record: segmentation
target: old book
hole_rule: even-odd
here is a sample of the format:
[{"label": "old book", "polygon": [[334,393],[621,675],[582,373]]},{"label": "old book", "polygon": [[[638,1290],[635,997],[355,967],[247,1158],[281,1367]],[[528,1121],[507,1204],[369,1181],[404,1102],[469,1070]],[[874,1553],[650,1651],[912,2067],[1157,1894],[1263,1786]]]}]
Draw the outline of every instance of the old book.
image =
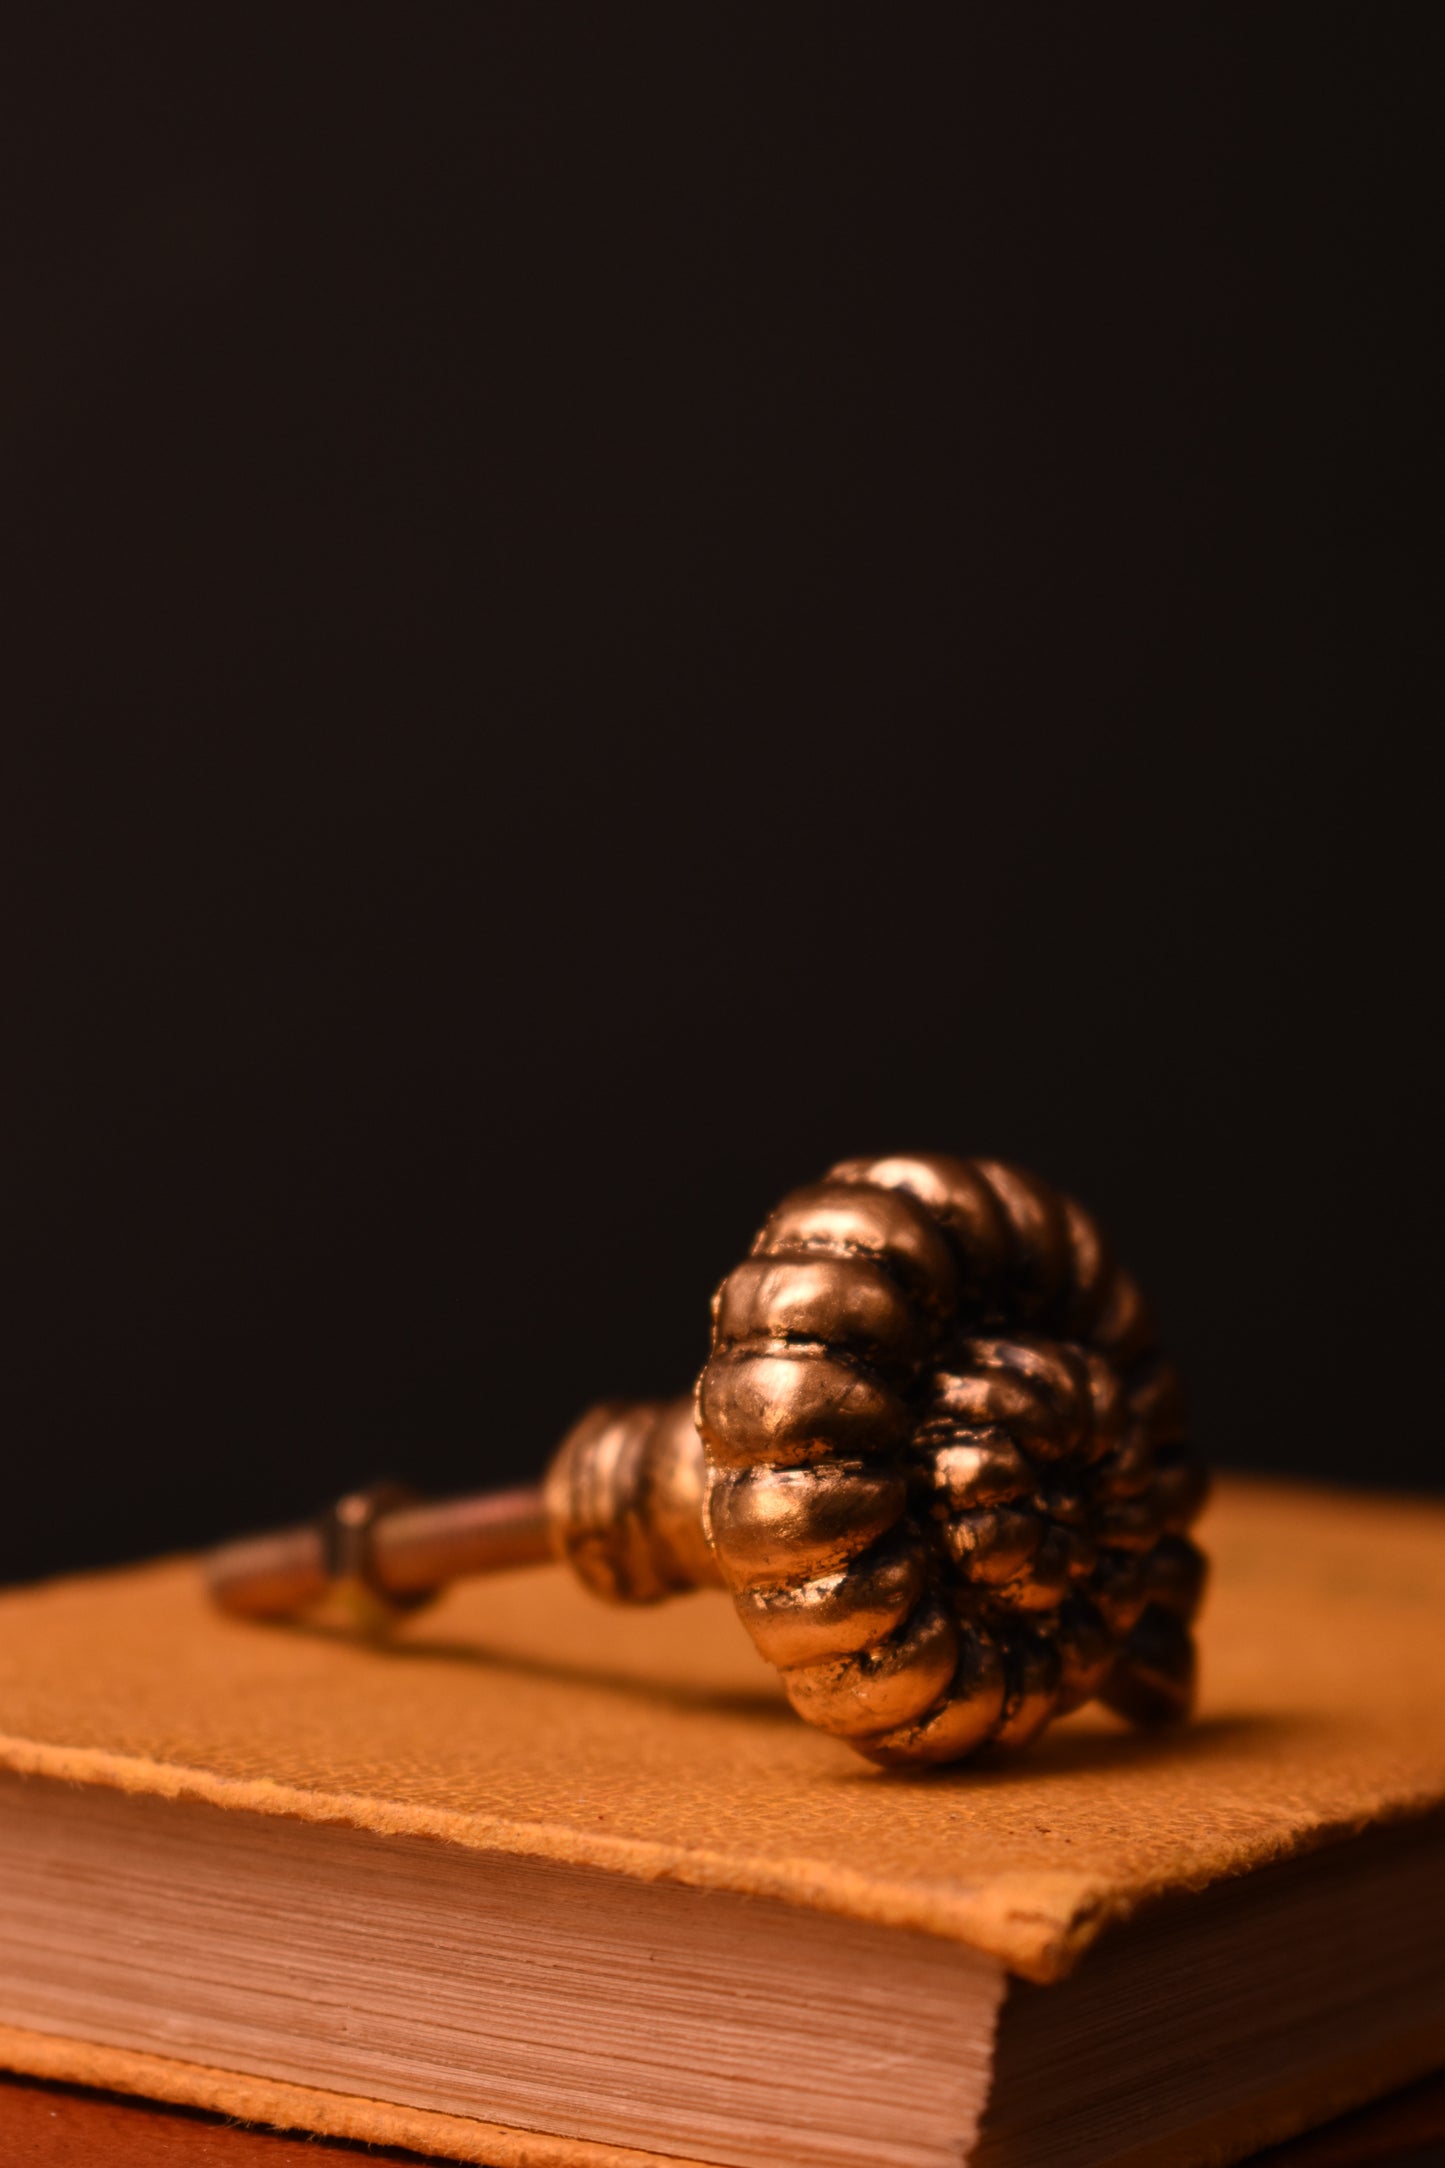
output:
[{"label": "old book", "polygon": [[551,1568],[456,1589],[383,1652],[320,1631],[249,1626],[211,1613],[189,1561],[51,1584],[0,1598],[0,2064],[506,2168],[616,2168],[661,2159],[749,2168],[933,2168],[1226,2162],[1445,2062],[1445,1509],[1238,1482],[1224,1487],[1206,1530],[1217,1561],[1200,1720],[1183,1734],[1140,1736],[1085,1711],[1016,1760],[900,1781],[796,1723],[722,1598],[700,1594],[653,1612],[608,1611]]}]

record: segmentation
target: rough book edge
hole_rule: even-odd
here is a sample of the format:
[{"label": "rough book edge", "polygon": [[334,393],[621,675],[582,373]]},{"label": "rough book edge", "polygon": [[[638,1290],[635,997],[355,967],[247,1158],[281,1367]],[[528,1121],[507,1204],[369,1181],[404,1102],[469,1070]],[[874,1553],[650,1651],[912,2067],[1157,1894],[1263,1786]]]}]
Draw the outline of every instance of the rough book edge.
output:
[{"label": "rough book edge", "polygon": [[246,2123],[410,2150],[485,2168],[715,2168],[688,2156],[661,2155],[589,2140],[558,2136],[238,2073],[150,2054],[0,2025],[0,2067],[28,2077],[82,2085],[213,2112]]},{"label": "rough book edge", "polygon": [[758,1897],[882,1926],[907,1928],[966,1945],[1030,1979],[1045,1982],[1063,1976],[1114,1910],[1131,1911],[1134,1903],[1078,1874],[1064,1872],[997,1877],[984,1886],[886,1881],[800,1857],[774,1859],[578,1830],[556,1823],[532,1823],[351,1793],[306,1789],[266,1779],[236,1779],[199,1768],[0,1734],[0,1767],[13,1773],[319,1823],[338,1823],[377,1834],[432,1838],[458,1846],[610,1872],[638,1881],[664,1881]]},{"label": "rough book edge", "polygon": [[[484,2168],[716,2168],[689,2156],[664,2155],[555,2136],[215,2069],[211,2067],[0,2025],[0,2067],[28,2077],[82,2085],[216,2113],[248,2124],[411,2150]],[[1328,2082],[1299,2080],[1242,2109],[1233,2108],[1185,2132],[1110,2155],[1109,2168],[1222,2168],[1387,2094],[1445,2065],[1445,2032],[1437,2027],[1418,2030],[1384,2050],[1349,2058],[1334,2069]]]},{"label": "rough book edge", "polygon": [[1242,1841],[1226,1865],[1194,1876],[1160,1875],[1123,1887],[1067,1871],[997,1875],[981,1884],[888,1881],[797,1857],[775,1859],[619,1836],[349,1793],[306,1789],[269,1780],[228,1778],[204,1769],[0,1734],[0,1767],[14,1773],[320,1823],[338,1823],[379,1834],[428,1837],[464,1847],[596,1869],[643,1881],[664,1881],[764,1898],[878,1925],[910,1929],[966,1945],[1038,1985],[1064,1978],[1100,1933],[1156,1897],[1197,1890],[1436,1807],[1436,1796],[1377,1798],[1344,1818],[1326,1819]]}]

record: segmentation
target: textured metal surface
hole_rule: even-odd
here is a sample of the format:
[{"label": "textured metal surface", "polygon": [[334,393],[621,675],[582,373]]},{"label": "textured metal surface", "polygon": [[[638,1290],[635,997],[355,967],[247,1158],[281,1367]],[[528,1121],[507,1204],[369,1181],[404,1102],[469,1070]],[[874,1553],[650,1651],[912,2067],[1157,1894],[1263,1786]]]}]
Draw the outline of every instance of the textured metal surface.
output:
[{"label": "textured metal surface", "polygon": [[708,1468],[689,1399],[662,1402],[601,1404],[585,1415],[564,1440],[549,1468],[544,1489],[554,1548],[593,1592],[611,1601],[648,1603],[701,1585],[719,1585],[721,1577],[706,1530],[705,1502]]},{"label": "textured metal surface", "polygon": [[987,1744],[1022,1746],[1054,1716],[1098,1695],[1132,1720],[1155,1723],[1187,1714],[1195,1685],[1191,1622],[1204,1587],[1204,1559],[1186,1534],[1206,1495],[1203,1463],[1185,1439],[1181,1395],[1135,1281],[1112,1259],[1091,1217],[1039,1179],[999,1163],[928,1156],[847,1161],[782,1203],[715,1298],[712,1352],[699,1383],[696,1411],[711,1470],[709,1525],[721,1574],[761,1652],[778,1666],[798,1713],[882,1763],[951,1761]]}]

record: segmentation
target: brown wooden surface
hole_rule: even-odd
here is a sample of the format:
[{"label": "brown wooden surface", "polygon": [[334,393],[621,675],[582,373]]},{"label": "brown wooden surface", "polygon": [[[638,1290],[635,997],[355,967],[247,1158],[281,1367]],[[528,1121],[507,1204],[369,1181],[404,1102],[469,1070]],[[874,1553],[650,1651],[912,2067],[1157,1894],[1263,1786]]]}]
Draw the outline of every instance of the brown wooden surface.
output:
[{"label": "brown wooden surface", "polygon": [[[208,2115],[59,2086],[0,2076],[0,2162],[34,2168],[322,2168],[324,2155],[336,2161],[418,2163],[420,2155],[237,2127]],[[1292,2143],[1257,2156],[1249,2168],[1430,2168],[1445,2161],[1445,2075],[1441,2075]]]}]

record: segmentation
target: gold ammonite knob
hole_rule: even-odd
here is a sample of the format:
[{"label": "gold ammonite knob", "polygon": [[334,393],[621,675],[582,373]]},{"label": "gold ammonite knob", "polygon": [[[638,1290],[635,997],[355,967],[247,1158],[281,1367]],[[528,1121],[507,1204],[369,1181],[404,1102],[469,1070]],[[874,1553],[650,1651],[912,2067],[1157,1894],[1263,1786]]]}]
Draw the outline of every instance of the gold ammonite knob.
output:
[{"label": "gold ammonite knob", "polygon": [[699,1585],[723,1585],[800,1715],[883,1765],[957,1761],[985,1745],[1017,1746],[1094,1695],[1142,1724],[1186,1715],[1194,1685],[1193,1620],[1206,1563],[1186,1534],[1204,1499],[1204,1465],[1184,1439],[1180,1393],[1134,1281],[1114,1263],[1087,1213],[1036,1178],[995,1162],[927,1155],[841,1162],[821,1183],[787,1197],[716,1295],[711,1351],[692,1401],[602,1405],[582,1418],[555,1453],[543,1486],[431,1505],[362,1493],[311,1526],[227,1545],[209,1561],[211,1591],[226,1608],[250,1616],[279,1616],[339,1590],[366,1596],[351,1612],[374,1628],[456,1575],[563,1558],[598,1596],[648,1604]]},{"label": "gold ammonite knob", "polygon": [[715,1299],[712,1350],[699,1382],[696,1414],[710,1469],[707,1521],[720,1573],[760,1651],[778,1666],[795,1710],[881,1764],[952,1762],[989,1743],[1017,1746],[1094,1695],[1140,1723],[1182,1717],[1192,1702],[1195,1661],[1190,1625],[1202,1591],[1205,1561],[1186,1534],[1206,1495],[1203,1463],[1184,1440],[1180,1393],[1134,1280],[1112,1261],[1090,1216],[1039,1179],[993,1161],[927,1155],[848,1161],[783,1201]]}]

